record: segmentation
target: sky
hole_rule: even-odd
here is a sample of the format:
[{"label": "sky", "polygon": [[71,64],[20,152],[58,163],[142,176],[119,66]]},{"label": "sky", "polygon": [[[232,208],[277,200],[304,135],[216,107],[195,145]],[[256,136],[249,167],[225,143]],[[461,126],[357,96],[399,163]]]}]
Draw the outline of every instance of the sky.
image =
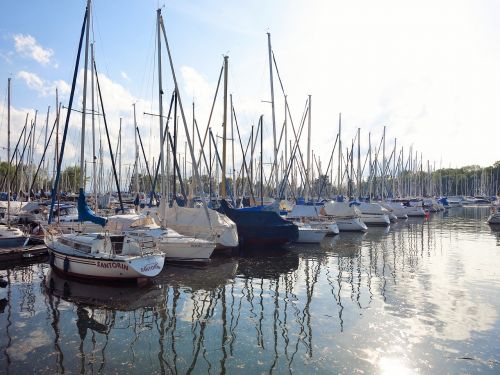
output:
[{"label": "sky", "polygon": [[[374,145],[378,145],[385,125],[388,155],[392,150],[395,137],[407,156],[410,147],[437,168],[477,164],[485,167],[500,159],[497,147],[500,131],[500,26],[494,17],[500,13],[500,3],[496,1],[359,1],[355,2],[335,1],[176,1],[124,0],[119,2],[94,0],[91,37],[94,42],[96,61],[109,128],[115,146],[121,117],[124,169],[133,162],[134,148],[133,103],[136,103],[137,119],[148,158],[157,160],[159,141],[159,119],[143,113],[158,113],[156,26],[156,8],[161,7],[188,123],[192,124],[192,103],[202,133],[206,126],[224,54],[229,56],[228,83],[244,144],[260,115],[264,115],[265,159],[273,158],[267,33],[271,33],[272,45],[295,127],[299,124],[308,95],[312,95],[312,148],[326,168],[337,133],[339,113],[342,113],[342,138],[344,145],[349,145],[360,127],[362,153],[367,151],[369,132]],[[86,1],[39,0],[0,3],[0,131],[4,133],[7,125],[6,106],[7,78],[12,77],[12,142],[16,142],[28,114],[30,123],[38,109],[36,136],[38,157],[42,153],[47,106],[51,106],[49,125],[54,121],[55,91],[57,87],[63,106],[67,106]],[[68,134],[69,140],[64,161],[78,164],[81,116],[73,111]],[[162,47],[164,98],[164,107],[168,107],[173,84],[163,43]],[[284,96],[274,70],[276,121],[279,130],[284,120]],[[222,134],[222,95],[218,97],[211,124],[214,133]],[[83,58],[79,69],[74,108],[82,109]],[[90,120],[87,119],[85,160],[92,160]],[[104,135],[103,119],[98,115],[96,130]],[[302,152],[306,150],[306,133],[301,138]],[[3,148],[0,157],[5,161],[6,155]],[[241,152],[234,157],[239,165]]]}]

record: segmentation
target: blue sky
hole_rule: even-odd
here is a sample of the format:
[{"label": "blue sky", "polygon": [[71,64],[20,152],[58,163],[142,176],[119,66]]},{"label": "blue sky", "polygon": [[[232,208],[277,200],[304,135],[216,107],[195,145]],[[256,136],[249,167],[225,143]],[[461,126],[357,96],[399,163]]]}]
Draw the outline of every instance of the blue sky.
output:
[{"label": "blue sky", "polygon": [[[377,141],[386,125],[389,145],[397,136],[399,145],[410,146],[423,153],[423,159],[445,166],[459,166],[469,164],[489,165],[500,158],[495,146],[500,134],[500,31],[495,19],[500,6],[496,1],[452,1],[411,3],[391,1],[345,3],[341,1],[202,1],[114,1],[95,0],[93,24],[98,69],[103,76],[104,99],[112,132],[116,136],[120,116],[124,124],[126,159],[133,156],[132,102],[138,102],[138,120],[146,140],[148,152],[155,155],[157,122],[141,113],[157,111],[155,39],[155,17],[157,6],[161,6],[186,109],[196,102],[198,124],[204,129],[223,56],[227,52],[230,63],[229,84],[244,137],[262,112],[266,123],[266,146],[271,146],[270,107],[261,101],[269,99],[266,31],[272,32],[273,46],[292,109],[294,122],[298,123],[307,94],[313,94],[313,148],[326,164],[336,134],[338,113],[343,112],[344,141],[350,141],[360,126],[363,150],[367,148],[368,131]],[[1,127],[5,128],[4,101],[7,77],[13,77],[13,137],[20,132],[26,112],[37,108],[44,115],[48,105],[54,106],[54,86],[66,87],[62,100],[67,102],[67,87],[71,80],[85,1],[21,1],[0,4],[0,72],[2,100]],[[275,80],[277,123],[283,123],[283,99]],[[70,137],[76,145],[79,119],[75,118]],[[219,101],[214,118],[214,130],[221,122],[221,105]],[[172,84],[168,70],[164,69],[166,92],[171,92]],[[77,152],[69,153],[68,161],[78,160]]]}]

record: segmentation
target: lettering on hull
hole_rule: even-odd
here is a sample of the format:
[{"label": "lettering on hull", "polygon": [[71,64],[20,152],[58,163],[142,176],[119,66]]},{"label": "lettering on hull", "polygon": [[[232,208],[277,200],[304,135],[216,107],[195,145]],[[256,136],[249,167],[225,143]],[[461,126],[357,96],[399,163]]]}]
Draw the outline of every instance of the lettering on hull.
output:
[{"label": "lettering on hull", "polygon": [[121,269],[129,271],[128,270],[128,265],[123,263],[117,262],[103,262],[97,261],[97,267],[108,269]]},{"label": "lettering on hull", "polygon": [[158,270],[162,270],[161,269],[157,262],[153,263],[155,264],[149,264],[143,267],[141,267],[141,272],[143,273],[152,271],[156,269]]}]

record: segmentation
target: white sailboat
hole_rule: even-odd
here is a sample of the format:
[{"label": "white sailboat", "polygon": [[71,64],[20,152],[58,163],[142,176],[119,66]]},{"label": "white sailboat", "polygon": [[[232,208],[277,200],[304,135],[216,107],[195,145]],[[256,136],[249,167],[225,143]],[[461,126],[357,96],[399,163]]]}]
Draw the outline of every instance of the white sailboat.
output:
[{"label": "white sailboat", "polygon": [[367,227],[365,223],[361,220],[361,214],[359,210],[355,205],[351,205],[347,202],[328,201],[324,205],[324,214],[333,218],[337,224],[340,231],[366,231]]},{"label": "white sailboat", "polygon": [[166,207],[165,211],[165,218],[169,228],[171,228],[181,234],[202,239],[209,239],[215,241],[217,249],[230,248],[238,246],[238,236],[236,224],[225,215],[208,208],[209,219],[205,214],[202,207],[197,208],[179,207],[175,201],[171,207]]},{"label": "white sailboat", "polygon": [[136,215],[132,214],[130,215],[118,215],[109,217],[105,228],[111,233],[122,234],[136,238],[147,236],[151,237],[157,246],[159,251],[164,255],[166,260],[180,262],[208,262],[216,246],[214,240],[209,238],[199,238],[195,236],[187,236],[180,234],[171,228],[162,229],[150,216]]},{"label": "white sailboat", "polygon": [[[133,236],[126,234],[111,234],[107,232],[89,233],[63,234],[57,230],[57,226],[45,228],[45,243],[49,250],[50,264],[54,269],[67,275],[88,279],[104,279],[108,280],[139,279],[153,277],[159,274],[163,268],[165,256],[158,251],[158,247],[153,238],[147,235]],[[84,146],[87,76],[91,0],[88,0],[80,41],[80,45],[73,78],[58,167],[52,191],[52,198],[48,224],[52,225],[53,213],[61,172],[61,168],[74,95],[83,36],[86,35],[84,72],[80,170],[84,171]],[[78,218],[79,222],[90,221],[104,227],[107,220],[94,214],[87,205],[84,192],[84,175],[80,172],[80,191],[78,199]],[[101,98],[101,108],[105,125],[107,129],[105,113]],[[97,84],[100,93],[99,80],[96,73]],[[113,168],[113,155],[111,154]]]},{"label": "white sailboat", "polygon": [[298,222],[294,222],[295,225],[297,225],[299,234],[298,237],[294,242],[299,243],[321,243],[321,242],[329,232],[329,229],[326,228],[314,227],[307,223]]},{"label": "white sailboat", "polygon": [[409,206],[405,206],[405,210],[408,217],[424,217],[427,215],[426,214],[421,201],[409,201]]},{"label": "white sailboat", "polygon": [[339,234],[339,228],[335,220],[331,217],[326,216],[321,214],[321,207],[312,205],[295,205],[289,213],[288,213],[286,218],[293,221],[296,225],[300,225],[297,223],[304,223],[309,225],[314,228],[327,230],[327,235],[335,235]]},{"label": "white sailboat", "polygon": [[389,226],[390,224],[389,211],[384,208],[379,204],[375,203],[360,202],[357,207],[361,213],[361,219],[366,225],[383,226]]},{"label": "white sailboat", "polygon": [[57,270],[74,277],[89,279],[117,280],[122,279],[137,279],[153,277],[159,274],[163,268],[164,262],[164,257],[159,251],[152,236],[111,235],[100,233],[57,234],[48,229],[45,236],[45,243],[49,250],[50,265]]},{"label": "white sailboat", "polygon": [[6,248],[23,246],[28,241],[29,237],[27,236],[18,228],[11,227],[10,220],[10,205],[11,195],[10,188],[11,190],[10,165],[10,111],[11,89],[11,79],[8,78],[8,100],[7,129],[8,127],[7,136],[7,161],[9,164],[7,170],[7,200],[6,225],[0,225],[0,248]]}]

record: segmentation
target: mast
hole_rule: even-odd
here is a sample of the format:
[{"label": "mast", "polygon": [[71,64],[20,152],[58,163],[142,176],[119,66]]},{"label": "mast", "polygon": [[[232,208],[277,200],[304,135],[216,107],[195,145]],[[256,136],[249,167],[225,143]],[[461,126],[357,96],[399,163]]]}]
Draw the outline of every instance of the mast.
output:
[{"label": "mast", "polygon": [[381,196],[382,200],[384,200],[385,192],[385,183],[386,165],[385,151],[386,141],[385,143],[386,137],[385,138],[386,130],[386,126],[384,126],[383,131],[383,143],[382,162],[382,181]]},{"label": "mast", "polygon": [[358,198],[361,198],[361,166],[360,147],[360,128],[358,128],[357,136],[358,144],[358,150],[357,173],[357,186]]},{"label": "mast", "polygon": [[260,128],[260,143],[261,148],[260,157],[260,180],[261,200],[261,204],[263,207],[263,130],[263,115],[261,115],[260,118],[259,122]]},{"label": "mast", "polygon": [[120,116],[119,135],[119,147],[118,151],[119,155],[119,162],[118,169],[119,167],[118,176],[119,184],[121,187],[122,181],[122,119]]},{"label": "mast", "polygon": [[60,110],[60,106],[58,100],[58,90],[56,87],[56,140],[54,152],[53,172],[52,176],[51,187],[52,188],[54,183],[58,161],[58,155],[59,133],[59,128]]},{"label": "mast", "polygon": [[[48,106],[47,113],[46,117],[45,130],[44,147],[47,147],[48,127],[49,117],[50,110],[50,106]],[[48,166],[49,160],[47,160],[47,165],[44,157],[43,162],[42,170],[44,171],[45,174],[46,170],[46,166],[48,170]],[[42,187],[45,194],[46,188],[46,177],[43,181]],[[48,178],[48,174],[47,172],[47,176]]]},{"label": "mast", "polygon": [[223,129],[222,148],[223,152],[222,159],[223,157],[222,164],[222,176],[221,183],[220,196],[225,199],[227,195],[226,188],[226,162],[227,152],[226,147],[227,109],[227,102],[228,68],[228,56],[224,56],[224,88],[223,111]]},{"label": "mast", "polygon": [[[164,25],[162,20],[160,10],[158,13],[159,17],[159,21],[161,24],[161,29],[162,29],[168,55],[171,72],[174,83],[176,94],[178,97],[179,108],[180,110],[189,149],[191,158],[191,161],[195,166],[194,170],[197,183],[199,187],[201,193],[203,194],[202,182],[199,174],[198,167],[194,153],[193,145],[190,138],[185,115],[181,99],[179,95],[179,88],[173,64],[172,57],[167,39]],[[206,216],[212,230],[212,224],[208,210],[205,204],[203,206]]]},{"label": "mast", "polygon": [[308,102],[309,106],[308,115],[308,128],[307,149],[307,167],[305,179],[306,179],[305,190],[305,201],[307,202],[309,199],[309,186],[310,182],[311,160],[311,95],[308,95],[309,99]]},{"label": "mast", "polygon": [[371,139],[371,131],[369,134],[369,200],[371,203],[372,195],[372,158]]},{"label": "mast", "polygon": [[235,169],[235,162],[234,141],[234,120],[233,122],[234,116],[233,117],[234,112],[233,105],[232,94],[230,95],[231,111],[231,133],[232,155],[232,181],[233,189],[232,194],[233,198],[233,202],[236,207],[236,188]]},{"label": "mast", "polygon": [[394,139],[393,163],[393,173],[392,180],[393,184],[392,191],[392,197],[394,198],[396,194],[396,156],[397,142],[397,138]]},{"label": "mast", "polygon": [[[157,32],[158,66],[158,81],[159,89],[158,93],[159,107],[160,137],[160,159],[161,175],[160,182],[161,199],[164,200],[166,199],[165,192],[165,174],[164,151],[163,109],[162,98],[163,93],[162,82],[161,53],[161,9],[157,9]],[[166,222],[164,213],[162,216],[162,227],[165,227]],[[167,174],[167,185],[169,185],[169,179]],[[167,194],[170,188],[167,186]],[[168,141],[167,143],[167,148],[169,149]],[[167,162],[167,169],[168,167],[168,160]],[[168,156],[168,150],[167,153]]]},{"label": "mast", "polygon": [[[192,125],[193,143],[193,149],[195,152],[195,124],[196,126],[195,119],[195,103],[193,100],[192,107],[192,121],[193,121]],[[184,164],[186,165],[187,162],[187,145],[185,142]],[[194,182],[193,178],[194,174],[194,165],[192,162],[191,181]],[[186,166],[185,167],[185,173],[184,171],[185,176],[184,178],[187,182],[187,173]],[[201,149],[201,152],[203,152],[203,149]],[[201,143],[200,146],[201,148]]]},{"label": "mast", "polygon": [[11,190],[10,192],[11,187],[10,170],[11,165],[10,160],[10,117],[11,113],[10,109],[11,99],[11,78],[8,78],[8,103],[7,124],[8,129],[7,134],[7,166],[7,225],[10,230],[10,208]]},{"label": "mast", "polygon": [[338,129],[339,140],[339,144],[338,163],[338,182],[337,186],[338,194],[339,196],[341,193],[341,183],[342,179],[341,175],[342,153],[341,131],[341,113],[339,113],[339,122],[338,126],[339,130]]},{"label": "mast", "polygon": [[[138,166],[139,153],[137,139],[137,131],[134,131],[135,141],[135,184],[136,194],[139,194],[139,189],[140,191],[139,184],[138,174],[139,164]],[[134,119],[134,130],[137,129],[136,112],[136,105],[137,104],[133,103]]]},{"label": "mast", "polygon": [[250,157],[250,178],[251,188],[255,187],[254,182],[254,146],[253,148],[254,142],[254,125],[252,125],[251,128],[251,134]]},{"label": "mast", "polygon": [[84,156],[85,144],[85,129],[86,107],[87,80],[88,60],[89,41],[89,37],[91,6],[91,0],[87,0],[87,15],[85,43],[84,64],[84,72],[83,93],[82,114],[81,137],[80,160],[80,188],[85,189],[84,170],[85,154]]},{"label": "mast", "polygon": [[[285,94],[285,111],[284,130],[284,134],[285,138],[284,145],[285,165],[285,169],[286,169],[286,165],[288,162],[288,148],[287,127],[287,97]],[[284,189],[284,199],[287,200],[287,197],[288,181],[284,179],[283,182],[285,184]],[[285,172],[284,176],[285,174],[286,176],[286,171]]]},{"label": "mast", "polygon": [[29,140],[30,145],[29,146],[28,151],[29,149],[28,165],[29,171],[29,179],[27,188],[28,196],[27,201],[30,202],[31,200],[31,191],[28,191],[32,185],[33,179],[33,173],[34,151],[35,143],[36,123],[38,110],[36,110],[35,113],[34,121],[32,126],[33,126],[31,137]]},{"label": "mast", "polygon": [[[274,96],[273,76],[272,61],[271,35],[270,33],[267,33],[268,39],[268,46],[269,64],[270,78],[271,98],[272,116],[273,132],[274,158],[274,162],[275,182],[276,194],[278,194],[278,174],[277,163],[278,155],[276,133],[275,111]],[[261,131],[262,134],[262,128]]]},{"label": "mast", "polygon": [[92,158],[93,180],[93,185],[94,207],[94,211],[97,212],[98,205],[97,198],[97,168],[96,164],[97,160],[96,154],[95,135],[95,110],[94,101],[95,103],[94,94],[94,45],[92,42],[90,46],[91,48],[91,110],[92,132]]}]

